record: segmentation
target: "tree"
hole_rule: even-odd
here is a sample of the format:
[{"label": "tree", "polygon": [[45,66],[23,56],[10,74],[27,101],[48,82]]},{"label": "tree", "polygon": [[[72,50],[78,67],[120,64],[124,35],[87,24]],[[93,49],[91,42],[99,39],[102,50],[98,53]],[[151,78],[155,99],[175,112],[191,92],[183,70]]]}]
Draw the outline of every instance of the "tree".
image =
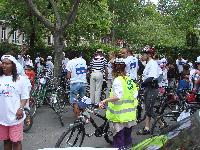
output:
[{"label": "tree", "polygon": [[1,17],[0,19],[5,20],[5,24],[11,28],[10,34],[11,34],[14,32],[12,31],[19,30],[21,35],[22,33],[26,35],[26,41],[28,44],[31,51],[32,52],[33,52],[38,43],[42,43],[42,37],[44,37],[47,30],[48,29],[45,29],[43,25],[38,22],[36,17],[33,16],[32,12],[28,8],[25,2],[26,1],[21,1],[5,0],[1,0],[0,5],[1,3],[0,16]]},{"label": "tree", "polygon": [[[52,8],[51,11],[53,12],[48,11],[46,16],[42,14],[40,10],[37,8],[41,8],[40,7],[38,4],[41,4],[41,1],[40,1],[36,4],[35,5],[32,0],[26,0],[27,3],[32,12],[42,24],[44,24],[45,27],[50,30],[53,35],[54,39],[54,63],[55,67],[54,72],[55,72],[55,76],[59,76],[59,75],[61,71],[61,67],[60,67],[63,56],[62,53],[63,50],[65,45],[64,40],[64,36],[63,34],[67,27],[68,29],[69,25],[73,23],[75,19],[80,1],[81,0],[75,0],[64,3],[58,2],[53,0],[49,0],[48,3],[45,4],[49,6],[46,8]],[[64,6],[65,8],[66,6],[70,6],[70,9],[68,9],[68,13],[64,12],[66,13],[64,17],[60,14],[60,10],[63,10]]]}]

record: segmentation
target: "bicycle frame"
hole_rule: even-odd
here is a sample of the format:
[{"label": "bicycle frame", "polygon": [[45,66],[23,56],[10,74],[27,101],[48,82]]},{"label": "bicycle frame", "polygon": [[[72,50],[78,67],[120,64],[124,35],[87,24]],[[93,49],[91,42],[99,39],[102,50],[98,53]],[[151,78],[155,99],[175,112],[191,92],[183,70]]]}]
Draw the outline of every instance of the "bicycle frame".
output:
[{"label": "bicycle frame", "polygon": [[[105,128],[106,128],[109,122],[108,121],[106,117],[101,115],[98,113],[97,113],[93,110],[86,108],[86,110],[82,112],[80,116],[78,117],[80,118],[73,123],[76,124],[78,123],[83,125],[83,126],[88,123],[91,123],[92,125],[95,129],[95,131],[94,132],[90,134],[86,133],[84,134],[88,137],[90,137],[94,135],[97,137],[98,137],[102,136],[106,134],[105,132]],[[100,119],[104,120],[103,125],[102,123],[99,127],[96,123],[92,117],[84,114],[85,112],[96,116],[99,118],[102,118]],[[85,120],[89,120],[88,122]],[[103,133],[100,133],[101,132]]]}]

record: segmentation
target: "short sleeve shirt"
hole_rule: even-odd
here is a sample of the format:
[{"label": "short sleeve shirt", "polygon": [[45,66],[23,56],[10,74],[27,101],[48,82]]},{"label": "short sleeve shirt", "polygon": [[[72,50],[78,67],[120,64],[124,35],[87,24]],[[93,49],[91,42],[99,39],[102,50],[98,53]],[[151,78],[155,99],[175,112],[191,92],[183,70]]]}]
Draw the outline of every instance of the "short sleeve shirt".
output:
[{"label": "short sleeve shirt", "polygon": [[87,83],[86,76],[87,68],[86,61],[82,58],[76,58],[71,60],[70,60],[67,65],[67,69],[70,73],[71,71],[71,74],[70,83],[76,83],[80,82]]},{"label": "short sleeve shirt", "polygon": [[143,81],[144,81],[148,78],[152,77],[156,79],[159,77],[159,67],[156,61],[152,59],[151,60],[150,59],[148,63],[147,63],[143,72]]},{"label": "short sleeve shirt", "polygon": [[27,84],[26,80],[23,76],[19,76],[16,82],[13,82],[12,80],[12,76],[4,76],[4,75],[0,77],[0,124],[5,126],[9,126],[16,125],[20,123],[24,120],[25,116],[21,119],[19,120],[16,119],[16,113],[17,111],[20,107],[20,103],[21,99],[29,99],[29,88]]},{"label": "short sleeve shirt", "polygon": [[138,59],[137,58],[132,56],[128,56],[128,57],[124,59],[126,65],[125,72],[126,70],[126,75],[130,77],[131,79],[136,80],[137,78],[138,64]]},{"label": "short sleeve shirt", "polygon": [[176,61],[177,68],[178,66],[179,73],[182,73],[183,71],[183,65],[186,64],[187,61],[183,59],[179,60],[178,58]]}]

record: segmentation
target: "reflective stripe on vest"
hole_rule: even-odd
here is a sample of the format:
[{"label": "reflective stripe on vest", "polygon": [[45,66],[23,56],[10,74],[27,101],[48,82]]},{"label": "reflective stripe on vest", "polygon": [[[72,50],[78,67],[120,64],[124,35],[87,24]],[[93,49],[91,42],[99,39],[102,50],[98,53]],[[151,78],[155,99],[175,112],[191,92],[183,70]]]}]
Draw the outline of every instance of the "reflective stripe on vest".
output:
[{"label": "reflective stripe on vest", "polygon": [[111,102],[115,105],[121,105],[127,103],[125,104],[129,103],[133,103],[133,100],[125,100],[121,101]]},{"label": "reflective stripe on vest", "polygon": [[135,107],[136,108],[132,108],[124,109],[119,111],[115,111],[111,109],[108,107],[107,110],[114,114],[123,114],[124,113],[136,111],[137,108]]}]

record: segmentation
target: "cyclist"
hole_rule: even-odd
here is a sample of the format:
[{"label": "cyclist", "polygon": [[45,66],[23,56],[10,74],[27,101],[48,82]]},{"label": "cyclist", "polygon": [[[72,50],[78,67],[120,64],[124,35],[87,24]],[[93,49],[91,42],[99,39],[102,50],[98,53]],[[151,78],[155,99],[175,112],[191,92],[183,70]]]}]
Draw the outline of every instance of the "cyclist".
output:
[{"label": "cyclist", "polygon": [[108,72],[107,65],[108,65],[107,61],[104,56],[103,50],[101,49],[97,49],[96,53],[95,53],[93,58],[92,59],[90,63],[90,70],[91,74],[90,79],[90,98],[93,102],[94,103],[99,103],[100,101],[101,93],[103,82],[103,76],[105,72],[105,78],[107,81]]},{"label": "cyclist", "polygon": [[114,51],[111,51],[108,53],[109,57],[108,68],[107,66],[108,70],[108,75],[107,86],[106,97],[109,97],[109,92],[111,88],[113,80],[112,73],[112,66],[114,61],[116,57],[115,55],[116,55]]},{"label": "cyclist", "polygon": [[27,75],[29,80],[30,80],[32,87],[33,90],[35,78],[35,73],[32,68],[31,66],[27,65],[26,64],[25,71],[26,76]]},{"label": "cyclist", "polygon": [[[156,115],[153,109],[156,99],[158,95],[158,86],[159,68],[158,63],[153,59],[155,52],[155,48],[149,47],[151,46],[147,46],[142,50],[143,54],[143,59],[147,61],[147,63],[143,72],[143,81],[141,85],[141,86],[145,88],[144,93],[144,100],[146,117],[145,122],[145,127],[137,132],[138,135],[143,135],[150,134],[150,122],[151,118],[156,119]],[[162,127],[164,127],[164,125],[162,122]]]},{"label": "cyclist", "polygon": [[137,79],[138,63],[138,59],[137,58],[133,56],[132,51],[126,48],[122,48],[120,52],[121,55],[124,59],[126,65],[125,72],[126,70],[126,75],[130,77],[133,81],[136,81]]},{"label": "cyclist", "polygon": [[192,85],[191,88],[195,90],[196,92],[199,88],[199,84],[197,83],[200,78],[200,56],[198,56],[196,62],[195,60],[196,64],[195,69],[191,70],[190,73],[190,81]]},{"label": "cyclist", "polygon": [[86,90],[86,82],[87,84],[86,76],[87,68],[86,61],[81,57],[79,57],[79,53],[76,51],[72,51],[70,55],[72,55],[69,57],[73,58],[68,62],[67,67],[67,79],[70,79],[70,103],[73,107],[75,116],[77,116],[78,117],[80,112],[79,110],[77,101],[74,100],[77,100],[77,96],[78,94],[81,98],[85,96]]},{"label": "cyclist", "polygon": [[178,59],[176,60],[176,64],[178,68],[179,74],[179,78],[181,78],[183,70],[183,64],[184,66],[187,62],[187,60],[183,59],[181,54],[179,53],[178,55]]},{"label": "cyclist", "polygon": [[23,134],[23,121],[25,118],[23,111],[26,103],[29,98],[29,92],[28,85],[25,80],[27,80],[22,76],[18,75],[17,70],[17,61],[13,56],[9,55],[3,55],[1,59],[2,61],[2,66],[3,70],[0,75],[0,100],[1,98],[0,105],[0,141],[4,140],[4,149],[7,149],[22,150],[22,146]]},{"label": "cyclist", "polygon": [[50,56],[47,57],[46,66],[46,70],[47,72],[46,73],[48,77],[49,77],[53,76],[53,72],[54,66],[52,61],[52,57]]},{"label": "cyclist", "polygon": [[110,126],[113,131],[114,134],[113,139],[113,147],[120,148],[124,148],[128,147],[132,145],[132,140],[131,136],[132,128],[136,123],[136,111],[138,103],[137,99],[137,95],[138,91],[136,85],[132,80],[130,77],[126,76],[125,71],[125,67],[126,67],[125,63],[122,58],[116,58],[116,59],[113,64],[113,72],[112,70],[114,81],[113,80],[112,90],[110,94],[110,97],[104,100],[99,103],[100,108],[104,107],[107,102],[108,104],[106,115],[107,119],[109,120],[111,125]]},{"label": "cyclist", "polygon": [[30,55],[26,55],[25,60],[25,66],[29,65],[29,66],[33,67],[33,63],[31,59],[30,60]]}]

